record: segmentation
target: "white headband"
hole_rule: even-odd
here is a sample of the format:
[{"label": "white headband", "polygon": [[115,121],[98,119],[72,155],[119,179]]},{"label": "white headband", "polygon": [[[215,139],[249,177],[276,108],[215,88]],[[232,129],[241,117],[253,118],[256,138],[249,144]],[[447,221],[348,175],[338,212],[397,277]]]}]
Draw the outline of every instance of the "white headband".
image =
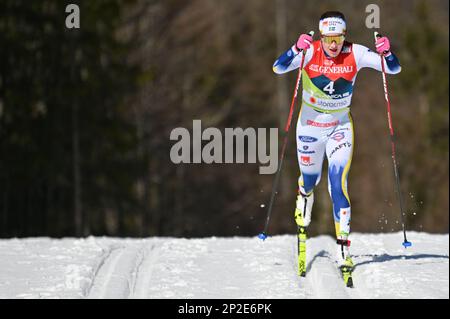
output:
[{"label": "white headband", "polygon": [[346,24],[344,20],[340,18],[336,17],[330,17],[319,21],[319,29],[322,35],[333,34],[345,34],[346,30]]}]

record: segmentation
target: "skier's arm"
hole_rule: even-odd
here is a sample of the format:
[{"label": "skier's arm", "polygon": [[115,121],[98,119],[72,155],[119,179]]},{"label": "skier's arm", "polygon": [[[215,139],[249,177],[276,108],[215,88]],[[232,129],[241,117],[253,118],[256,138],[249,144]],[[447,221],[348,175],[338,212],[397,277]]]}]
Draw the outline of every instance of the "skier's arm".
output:
[{"label": "skier's arm", "polygon": [[[380,55],[372,51],[366,47],[358,44],[354,44],[353,48],[356,60],[358,71],[362,68],[367,67],[374,69],[378,71],[382,71]],[[387,56],[384,56],[383,61],[385,68],[387,74],[397,74],[401,72],[401,66],[397,58],[394,53],[390,52]]]},{"label": "skier's arm", "polygon": [[[277,74],[283,74],[299,68],[301,63],[302,51],[298,50],[295,44],[289,49],[285,52],[277,59],[273,65],[273,71]],[[312,54],[312,45],[306,52],[304,64],[306,65],[311,58]]]}]

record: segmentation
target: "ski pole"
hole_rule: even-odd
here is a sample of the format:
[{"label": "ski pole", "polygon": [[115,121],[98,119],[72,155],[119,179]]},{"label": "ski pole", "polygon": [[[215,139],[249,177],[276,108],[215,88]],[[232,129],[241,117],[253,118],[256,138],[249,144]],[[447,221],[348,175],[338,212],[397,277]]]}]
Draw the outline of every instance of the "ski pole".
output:
[{"label": "ski pole", "polygon": [[[306,52],[304,49],[302,52],[302,57],[297,78],[295,87],[293,97],[291,102],[289,115],[284,129],[284,138],[280,158],[276,175],[274,183],[272,187],[271,196],[265,223],[264,230],[257,237],[264,241],[268,236],[267,232],[273,207],[275,196],[277,192],[283,162],[286,148],[288,140],[288,134],[290,129],[295,103],[297,99],[298,91],[300,84],[301,76]],[[312,31],[308,34],[313,37],[314,31]]]},{"label": "ski pole", "polygon": [[[388,121],[390,133],[390,139],[391,143],[392,157],[394,169],[394,173],[396,181],[396,185],[398,196],[400,208],[402,228],[403,229],[404,241],[402,245],[406,248],[412,246],[412,243],[407,240],[406,234],[406,230],[404,217],[404,213],[403,200],[400,187],[400,180],[398,170],[398,165],[397,165],[395,149],[394,132],[392,122],[391,109],[389,97],[388,92],[388,87],[386,75],[385,70],[384,59],[383,55],[387,52],[383,52],[380,56],[381,62],[383,83],[385,99],[387,104],[387,109]],[[374,32],[375,41],[382,36],[378,32]]]}]

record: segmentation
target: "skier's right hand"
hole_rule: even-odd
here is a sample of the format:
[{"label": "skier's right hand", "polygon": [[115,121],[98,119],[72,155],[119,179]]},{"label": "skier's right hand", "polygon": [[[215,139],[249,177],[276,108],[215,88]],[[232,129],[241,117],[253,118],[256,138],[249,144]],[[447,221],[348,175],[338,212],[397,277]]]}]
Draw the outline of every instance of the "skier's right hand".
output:
[{"label": "skier's right hand", "polygon": [[296,46],[296,47],[299,51],[304,50],[306,50],[310,47],[311,43],[313,40],[312,36],[308,34],[301,34],[297,41]]}]

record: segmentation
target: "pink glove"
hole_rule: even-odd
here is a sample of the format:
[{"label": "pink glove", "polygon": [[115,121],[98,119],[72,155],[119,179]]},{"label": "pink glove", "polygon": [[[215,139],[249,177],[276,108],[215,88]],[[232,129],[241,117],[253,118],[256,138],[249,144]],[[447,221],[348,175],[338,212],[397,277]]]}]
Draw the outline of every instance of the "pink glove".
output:
[{"label": "pink glove", "polygon": [[389,52],[390,50],[390,43],[388,38],[386,37],[381,37],[377,39],[375,44],[376,48],[376,50],[379,54],[383,54],[385,52]]},{"label": "pink glove", "polygon": [[310,46],[313,39],[310,35],[306,34],[302,34],[297,41],[296,46],[297,49],[300,50],[307,50]]}]

